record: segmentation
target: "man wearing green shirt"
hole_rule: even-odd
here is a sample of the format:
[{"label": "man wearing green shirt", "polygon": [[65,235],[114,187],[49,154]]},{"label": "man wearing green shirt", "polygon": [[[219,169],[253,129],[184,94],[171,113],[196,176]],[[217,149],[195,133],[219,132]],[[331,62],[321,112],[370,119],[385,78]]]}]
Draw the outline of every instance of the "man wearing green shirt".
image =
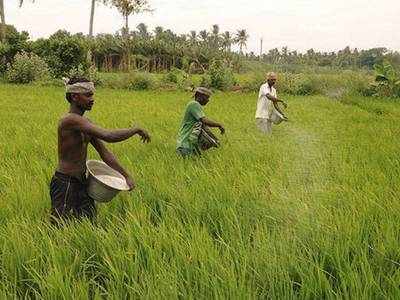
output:
[{"label": "man wearing green shirt", "polygon": [[[224,134],[225,130],[222,124],[211,120],[205,117],[202,106],[207,104],[212,93],[210,90],[203,87],[198,87],[195,91],[194,99],[187,104],[183,120],[178,134],[177,145],[177,152],[184,157],[192,155],[200,155],[200,146],[199,142],[202,132],[204,132],[206,126],[219,128],[221,134]],[[202,150],[207,150],[203,148]]]}]

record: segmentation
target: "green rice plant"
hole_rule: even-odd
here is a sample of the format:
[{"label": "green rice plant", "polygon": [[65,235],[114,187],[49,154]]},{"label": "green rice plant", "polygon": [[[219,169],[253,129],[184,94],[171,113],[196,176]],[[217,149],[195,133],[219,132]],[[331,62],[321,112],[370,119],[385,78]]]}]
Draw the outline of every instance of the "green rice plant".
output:
[{"label": "green rice plant", "polygon": [[[130,193],[121,193],[108,204],[98,204],[99,213],[95,226],[87,222],[73,222],[61,228],[51,227],[48,220],[50,205],[48,185],[57,163],[57,121],[69,108],[62,88],[1,84],[0,89],[0,119],[3,125],[0,134],[0,298],[59,299],[133,299],[137,298],[230,299],[396,299],[400,296],[398,286],[400,280],[399,219],[400,205],[399,200],[400,162],[398,158],[399,140],[395,138],[400,109],[396,100],[348,96],[356,105],[341,101],[332,101],[324,96],[306,96],[282,95],[289,104],[287,112],[290,122],[275,126],[271,136],[265,137],[256,130],[254,118],[257,93],[216,92],[205,109],[207,116],[221,121],[227,129],[226,135],[221,137],[222,148],[209,151],[200,158],[183,160],[175,154],[176,136],[185,106],[192,94],[181,91],[136,91],[100,88],[95,92],[96,104],[87,116],[94,122],[108,128],[127,127],[135,121],[152,133],[152,143],[144,145],[134,138],[123,143],[107,145],[136,179],[137,188]],[[100,159],[91,148],[87,158]]]}]

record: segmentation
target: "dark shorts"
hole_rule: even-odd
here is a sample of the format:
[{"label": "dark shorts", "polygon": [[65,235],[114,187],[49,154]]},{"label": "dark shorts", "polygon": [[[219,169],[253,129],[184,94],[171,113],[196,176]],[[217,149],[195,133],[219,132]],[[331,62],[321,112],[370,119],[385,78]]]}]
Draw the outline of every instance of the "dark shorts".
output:
[{"label": "dark shorts", "polygon": [[72,217],[80,219],[85,217],[93,221],[96,215],[96,209],[94,201],[87,193],[86,177],[84,176],[80,179],[59,172],[55,172],[50,184],[51,210],[51,217],[52,223],[57,223],[61,219],[69,219]]}]

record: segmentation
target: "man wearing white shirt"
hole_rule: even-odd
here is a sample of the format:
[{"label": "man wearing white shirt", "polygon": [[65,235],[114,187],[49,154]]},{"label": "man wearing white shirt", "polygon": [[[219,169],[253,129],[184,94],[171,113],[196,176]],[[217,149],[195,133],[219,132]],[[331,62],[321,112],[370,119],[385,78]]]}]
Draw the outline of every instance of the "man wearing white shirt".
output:
[{"label": "man wearing white shirt", "polygon": [[277,96],[276,90],[274,86],[277,80],[277,76],[274,72],[268,72],[266,80],[268,81],[260,87],[259,95],[257,105],[256,115],[255,115],[257,127],[265,134],[269,134],[272,133],[272,123],[279,123],[283,120],[287,120],[282,111],[279,109],[278,104],[280,102],[286,107],[287,107],[286,103],[278,99]]}]

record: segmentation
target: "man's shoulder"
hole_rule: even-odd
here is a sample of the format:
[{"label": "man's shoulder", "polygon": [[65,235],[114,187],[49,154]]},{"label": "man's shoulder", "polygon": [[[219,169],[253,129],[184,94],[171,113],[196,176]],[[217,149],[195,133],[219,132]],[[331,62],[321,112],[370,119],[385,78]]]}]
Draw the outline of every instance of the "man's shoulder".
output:
[{"label": "man's shoulder", "polygon": [[260,89],[265,90],[271,90],[268,84],[269,83],[265,83],[261,85]]},{"label": "man's shoulder", "polygon": [[74,124],[82,122],[91,122],[89,119],[83,116],[81,116],[77,114],[71,113],[67,113],[60,118],[59,122],[59,126],[62,127],[68,126]]},{"label": "man's shoulder", "polygon": [[192,100],[187,103],[187,108],[196,108],[200,107],[201,109],[201,107],[200,103],[194,100]]}]

